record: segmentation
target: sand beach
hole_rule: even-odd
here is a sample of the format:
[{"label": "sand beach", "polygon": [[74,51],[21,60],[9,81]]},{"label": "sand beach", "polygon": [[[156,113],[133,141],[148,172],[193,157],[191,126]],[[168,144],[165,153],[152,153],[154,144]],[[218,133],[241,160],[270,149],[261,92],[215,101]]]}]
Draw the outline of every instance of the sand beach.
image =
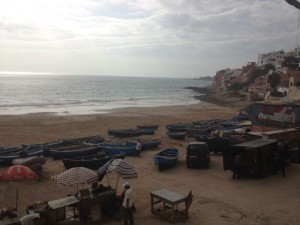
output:
[{"label": "sand beach", "polygon": [[[116,192],[121,192],[123,182],[129,181],[136,194],[136,203],[137,210],[134,215],[135,224],[170,224],[151,214],[150,207],[150,192],[161,188],[165,188],[176,192],[185,195],[192,189],[194,197],[190,210],[190,218],[184,224],[227,225],[239,224],[252,225],[294,225],[299,224],[300,192],[300,164],[293,164],[286,169],[287,176],[283,178],[279,175],[274,175],[259,179],[246,178],[239,180],[231,180],[231,173],[223,170],[222,155],[211,155],[211,167],[207,169],[187,169],[185,163],[185,149],[188,143],[195,140],[191,138],[182,141],[170,140],[166,134],[165,124],[179,122],[189,122],[215,118],[228,119],[238,114],[240,108],[221,106],[203,102],[198,104],[186,106],[172,106],[148,108],[129,108],[117,109],[105,114],[79,115],[72,115],[62,116],[51,113],[38,113],[22,115],[0,115],[0,146],[13,147],[28,144],[43,143],[66,139],[83,137],[93,135],[101,135],[108,140],[114,139],[107,134],[107,129],[132,128],[142,124],[158,124],[159,127],[153,138],[159,138],[163,141],[159,149],[143,151],[141,158],[127,156],[126,159],[132,163],[138,172],[138,178],[127,180],[120,179]],[[43,178],[40,182],[0,183],[0,208],[15,205],[16,189],[19,188],[19,215],[26,215],[25,208],[34,202],[57,199],[76,192],[76,186],[66,187],[55,183],[51,180],[51,176],[65,169],[61,160],[53,160],[49,156],[43,170]],[[153,157],[159,150],[173,145],[180,149],[180,158],[176,167],[160,172],[154,164]],[[102,181],[104,185],[110,185],[116,188],[117,174],[111,173]],[[115,218],[105,220],[102,224],[123,224],[122,220]],[[0,168],[1,173],[5,168]]]}]

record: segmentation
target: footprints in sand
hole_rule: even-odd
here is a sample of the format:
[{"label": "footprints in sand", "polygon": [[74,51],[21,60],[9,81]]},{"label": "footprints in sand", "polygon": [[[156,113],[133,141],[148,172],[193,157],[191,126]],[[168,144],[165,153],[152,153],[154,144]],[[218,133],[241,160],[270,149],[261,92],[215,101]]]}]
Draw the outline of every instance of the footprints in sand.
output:
[{"label": "footprints in sand", "polygon": [[227,222],[231,222],[234,224],[255,224],[260,225],[269,224],[270,220],[269,218],[261,214],[256,214],[255,212],[247,213],[236,207],[231,203],[223,201],[220,199],[212,199],[204,197],[200,197],[194,196],[196,201],[194,203],[202,205],[201,209],[205,210],[205,209],[209,211],[215,211],[215,216],[217,216],[221,219],[226,221]]}]

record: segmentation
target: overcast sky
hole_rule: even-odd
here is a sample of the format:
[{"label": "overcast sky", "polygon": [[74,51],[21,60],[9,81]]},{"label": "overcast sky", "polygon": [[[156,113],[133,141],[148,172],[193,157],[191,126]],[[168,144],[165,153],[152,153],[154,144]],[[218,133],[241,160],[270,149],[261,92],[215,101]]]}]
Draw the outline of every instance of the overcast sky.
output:
[{"label": "overcast sky", "polygon": [[135,0],[129,1],[119,0],[8,0],[0,2],[0,71],[57,73],[70,74],[116,75],[133,76],[174,77],[214,76],[216,71],[226,68],[240,68],[248,62],[257,60],[257,54],[280,50],[290,51],[296,47],[298,24],[299,10],[282,0]]}]

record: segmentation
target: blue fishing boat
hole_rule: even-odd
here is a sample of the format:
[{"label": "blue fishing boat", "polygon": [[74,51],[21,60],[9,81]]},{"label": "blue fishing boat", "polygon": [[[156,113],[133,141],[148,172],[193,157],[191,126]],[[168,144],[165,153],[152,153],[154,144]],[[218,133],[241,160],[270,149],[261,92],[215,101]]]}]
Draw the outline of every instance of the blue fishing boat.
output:
[{"label": "blue fishing boat", "polygon": [[49,149],[50,153],[54,160],[58,159],[67,158],[71,158],[79,156],[85,156],[97,154],[101,149],[99,146],[84,146],[86,147],[81,147],[73,149],[65,150],[57,149],[59,150],[53,149]]},{"label": "blue fishing boat", "polygon": [[1,147],[0,150],[0,155],[10,154],[16,152],[18,152],[24,149],[24,147],[11,147],[5,148],[7,147]]},{"label": "blue fishing boat", "polygon": [[134,129],[130,131],[121,131],[114,134],[115,137],[125,138],[130,137],[135,137],[140,136],[144,134],[144,131],[140,129]]},{"label": "blue fishing boat", "polygon": [[154,135],[156,130],[157,129],[151,128],[145,128],[141,129],[137,129],[141,131],[142,135]]},{"label": "blue fishing boat", "polygon": [[108,129],[108,135],[114,135],[119,133],[120,132],[124,132],[131,131],[134,129],[130,128],[126,128],[122,129]]},{"label": "blue fishing boat", "polygon": [[154,159],[155,165],[157,165],[160,172],[163,168],[164,169],[175,166],[177,164],[179,156],[179,150],[176,148],[165,148],[165,149],[154,155]]},{"label": "blue fishing boat", "polygon": [[64,165],[66,169],[69,169],[75,167],[84,167],[88,168],[92,170],[97,170],[106,163],[112,159],[120,158],[124,158],[125,156],[125,154],[106,155],[105,152],[101,151],[101,153],[96,155],[85,156],[81,157],[67,158],[62,159]]},{"label": "blue fishing boat", "polygon": [[169,137],[170,138],[178,140],[184,140],[186,136],[186,132],[167,132],[167,134]]},{"label": "blue fishing boat", "polygon": [[214,129],[211,127],[206,127],[204,128],[200,126],[201,127],[197,126],[191,126],[193,127],[189,127],[186,129],[186,133],[188,137],[193,137],[199,135],[204,135],[209,133]]},{"label": "blue fishing boat", "polygon": [[28,145],[23,144],[22,146],[25,147],[31,146],[37,148],[43,148],[44,150],[44,156],[51,156],[51,149],[58,150],[66,150],[77,149],[81,146],[82,147],[88,144],[89,145],[96,145],[103,142],[105,140],[102,136],[98,135],[94,136],[90,136],[77,138],[71,139],[61,140],[53,142],[44,143],[40,144]]},{"label": "blue fishing boat", "polygon": [[[161,144],[161,140],[159,139],[154,139],[152,140],[140,140],[141,148],[141,150],[152,149],[156,148]],[[128,145],[132,145],[136,146],[137,142],[138,141],[126,141],[127,146]]]},{"label": "blue fishing boat", "polygon": [[16,159],[28,157],[37,156],[42,156],[44,151],[43,149],[26,149],[18,152],[14,152],[10,154],[1,155],[0,158],[1,163],[0,165],[4,166],[11,165],[12,165],[12,161]]},{"label": "blue fishing boat", "polygon": [[188,124],[178,123],[176,124],[169,124],[165,125],[169,132],[185,132],[188,126],[191,126],[191,124]]},{"label": "blue fishing boat", "polygon": [[53,149],[57,150],[59,149],[66,150],[66,148],[72,148],[75,146],[83,145],[82,144],[82,142],[78,141],[71,141],[65,140],[61,140],[59,141],[46,143],[40,144],[36,144],[30,145],[22,144],[23,147],[27,147],[32,146],[32,148],[40,148],[44,149],[44,156],[51,156],[51,154],[50,150]]},{"label": "blue fishing boat", "polygon": [[136,149],[136,145],[117,144],[101,144],[99,145],[101,149],[101,150],[105,152],[105,153],[109,155],[110,154],[122,154],[122,153],[128,156],[135,156],[137,154]]},{"label": "blue fishing boat", "polygon": [[145,125],[137,125],[137,128],[140,129],[153,129],[157,130],[159,126],[160,125],[156,125],[152,124],[154,125],[150,124],[149,125],[143,124]]}]

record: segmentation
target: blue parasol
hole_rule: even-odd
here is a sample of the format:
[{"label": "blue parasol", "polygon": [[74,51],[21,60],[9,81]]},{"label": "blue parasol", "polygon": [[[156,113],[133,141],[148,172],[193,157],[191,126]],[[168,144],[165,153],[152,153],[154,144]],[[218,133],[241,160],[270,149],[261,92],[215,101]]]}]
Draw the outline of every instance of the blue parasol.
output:
[{"label": "blue parasol", "polygon": [[107,162],[102,166],[98,169],[97,174],[99,183],[100,182],[101,182],[104,177],[106,173],[107,169],[110,165],[114,159],[113,157],[112,159]]}]

